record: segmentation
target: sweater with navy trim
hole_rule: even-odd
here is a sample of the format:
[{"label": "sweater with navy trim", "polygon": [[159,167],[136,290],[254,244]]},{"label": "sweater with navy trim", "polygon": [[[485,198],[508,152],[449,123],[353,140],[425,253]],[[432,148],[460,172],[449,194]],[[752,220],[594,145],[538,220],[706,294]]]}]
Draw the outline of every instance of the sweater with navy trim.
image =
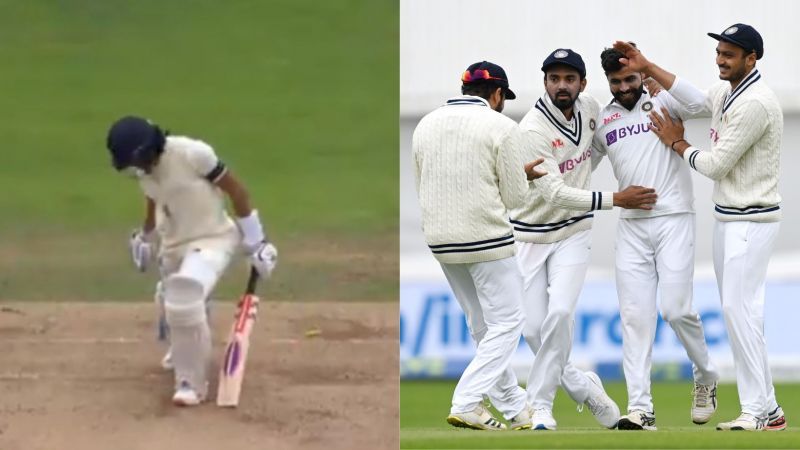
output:
[{"label": "sweater with navy trim", "polygon": [[613,192],[589,191],[592,169],[592,142],[600,107],[597,101],[590,96],[581,94],[574,104],[572,120],[568,120],[545,93],[519,123],[525,135],[529,161],[543,157],[545,161],[540,167],[547,175],[531,183],[523,206],[512,212],[511,221],[516,239],[523,242],[550,243],[565,239],[578,232],[591,228],[594,211],[613,208]]},{"label": "sweater with navy trim", "polygon": [[[776,95],[763,81],[758,70],[754,68],[733,91],[729,82],[721,82],[710,89],[706,101],[706,106],[712,113],[710,137],[712,141],[710,151],[691,146],[684,153],[684,159],[691,168],[715,181],[712,199],[715,203],[714,216],[721,221],[741,221],[774,222],[781,220],[780,197],[778,190],[780,167],[780,150],[783,131],[783,115]],[[687,93],[680,89],[672,89],[671,94],[680,101],[686,101]]]},{"label": "sweater with navy trim", "polygon": [[440,262],[449,264],[485,262],[515,256],[515,242],[511,226],[508,220],[510,210],[522,204],[528,187],[524,170],[524,139],[517,123],[492,109],[487,101],[479,97],[466,95],[448,100],[446,104],[423,117],[415,129],[412,139],[412,155],[415,180],[422,216],[422,227],[426,241],[435,258]]}]

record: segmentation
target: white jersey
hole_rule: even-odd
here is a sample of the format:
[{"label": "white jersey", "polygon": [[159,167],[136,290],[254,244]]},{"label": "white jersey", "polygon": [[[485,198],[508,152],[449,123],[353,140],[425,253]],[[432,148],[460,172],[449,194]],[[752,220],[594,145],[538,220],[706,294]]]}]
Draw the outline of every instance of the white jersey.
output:
[{"label": "white jersey", "polygon": [[521,204],[528,188],[524,171],[524,144],[521,132],[516,122],[492,109],[487,101],[479,97],[466,95],[448,100],[446,104],[425,116],[416,127],[412,139],[412,145],[415,180],[422,213],[422,225],[426,241],[437,260],[445,264],[486,262],[513,256],[515,252],[514,239],[508,218],[509,210]]},{"label": "white jersey", "polygon": [[156,203],[156,229],[160,236],[163,248],[167,249],[200,239],[217,237],[237,231],[236,225],[226,212],[225,199],[222,191],[214,183],[226,173],[226,167],[217,157],[212,147],[202,141],[180,136],[167,136],[164,150],[151,172],[140,177],[139,182],[144,194]]},{"label": "white jersey", "polygon": [[691,176],[688,166],[682,161],[681,157],[660,140],[651,130],[652,123],[647,115],[652,111],[661,112],[661,108],[666,108],[671,116],[685,121],[694,118],[711,116],[704,104],[705,94],[684,81],[676,78],[673,88],[679,84],[686,84],[684,91],[695,94],[688,98],[692,103],[682,104],[665,91],[652,98],[646,91],[630,111],[614,100],[602,109],[593,143],[593,165],[596,166],[606,154],[611,162],[620,191],[632,185],[654,188],[659,197],[652,210],[622,209],[620,218],[644,218],[673,214],[694,212],[694,200]]},{"label": "white jersey", "polygon": [[547,175],[534,181],[523,206],[514,210],[511,217],[517,241],[536,243],[551,243],[560,241],[580,231],[590,229],[594,210],[613,209],[613,192],[588,191],[591,178],[591,144],[596,125],[596,119],[600,108],[596,100],[588,95],[580,95],[574,105],[572,121],[567,119],[545,93],[519,123],[528,144],[529,159],[544,158],[545,162],[540,167]]},{"label": "white jersey", "polygon": [[[711,132],[712,146],[710,151],[702,151],[692,146],[685,151],[684,158],[692,168],[715,181],[712,199],[715,204],[715,217],[721,221],[747,221],[770,222],[780,221],[781,215],[778,182],[780,170],[780,151],[783,128],[783,114],[775,94],[762,80],[758,69],[753,69],[732,92],[729,82],[721,82],[710,89],[706,101],[706,107],[712,111]],[[673,88],[673,96],[682,102],[687,102],[685,90]]]}]

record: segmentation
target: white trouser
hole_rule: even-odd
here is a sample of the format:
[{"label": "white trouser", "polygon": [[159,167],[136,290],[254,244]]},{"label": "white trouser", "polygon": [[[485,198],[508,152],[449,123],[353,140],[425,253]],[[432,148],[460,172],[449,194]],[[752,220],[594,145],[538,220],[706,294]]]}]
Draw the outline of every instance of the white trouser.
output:
[{"label": "white trouser", "polygon": [[693,291],[695,214],[685,213],[638,219],[620,219],[618,223],[616,245],[616,279],[623,336],[623,365],[628,393],[628,410],[654,411],[650,387],[651,359],[657,323],[657,292],[660,292],[660,310],[662,318],[670,325],[682,344],[693,366],[694,381],[703,384],[711,384],[717,381],[719,376],[710,359],[699,315],[692,308]]},{"label": "white trouser", "polygon": [[714,265],[727,332],[735,363],[738,391],[742,412],[761,417],[777,407],[768,358],[764,327],[765,282],[768,263],[780,226],[780,222],[764,223],[746,221],[726,222],[716,221],[714,230],[713,247]]},{"label": "white trouser", "polygon": [[590,231],[585,229],[561,241],[549,244],[518,243],[517,260],[524,278],[524,308],[526,320],[523,335],[535,356],[527,381],[528,400],[534,408],[551,409],[559,383],[576,403],[581,404],[588,398],[590,381],[585,374],[568,362],[572,344],[575,308],[584,280],[590,256],[591,242]]},{"label": "white trouser", "polygon": [[522,309],[522,281],[514,257],[494,261],[468,264],[440,264],[465,315],[470,332],[477,344],[476,354],[460,378],[453,395],[451,413],[455,414],[473,411],[481,402],[484,395],[488,396],[497,410],[507,419],[514,417],[526,407],[525,391],[519,387],[516,377],[509,366],[512,357],[517,348],[524,320]]},{"label": "white trouser", "polygon": [[204,396],[208,378],[207,373],[210,360],[211,344],[211,337],[206,315],[205,302],[219,279],[227,267],[239,242],[238,234],[231,234],[217,238],[197,240],[179,248],[174,248],[161,253],[160,258],[165,315],[170,331],[170,339],[176,386],[185,381]]}]

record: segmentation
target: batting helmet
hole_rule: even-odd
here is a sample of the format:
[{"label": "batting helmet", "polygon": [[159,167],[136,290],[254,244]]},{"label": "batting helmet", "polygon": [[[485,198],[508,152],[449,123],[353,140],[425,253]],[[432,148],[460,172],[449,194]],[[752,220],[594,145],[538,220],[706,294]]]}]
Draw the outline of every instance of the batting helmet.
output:
[{"label": "batting helmet", "polygon": [[162,131],[158,126],[143,118],[132,116],[126,116],[113,123],[109,130],[106,145],[111,154],[113,167],[119,171],[131,166],[143,169],[149,169],[158,156],[163,151],[166,140],[167,132]]}]

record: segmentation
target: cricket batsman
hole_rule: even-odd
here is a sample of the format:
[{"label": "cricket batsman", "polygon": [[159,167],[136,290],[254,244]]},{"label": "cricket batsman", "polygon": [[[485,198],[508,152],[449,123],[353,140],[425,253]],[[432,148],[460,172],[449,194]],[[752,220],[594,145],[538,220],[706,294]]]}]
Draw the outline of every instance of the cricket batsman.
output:
[{"label": "cricket batsman", "polygon": [[[107,143],[114,169],[137,179],[146,199],[145,219],[141,228],[130,237],[130,248],[134,264],[141,271],[145,271],[152,262],[157,241],[160,279],[156,289],[156,298],[161,307],[170,331],[171,357],[175,378],[174,404],[180,406],[197,406],[207,395],[209,366],[211,354],[211,339],[207,316],[206,302],[215,285],[233,257],[244,250],[261,277],[269,277],[277,264],[277,250],[266,236],[257,211],[251,207],[249,196],[245,188],[217,156],[212,147],[202,141],[182,136],[172,136],[150,121],[139,117],[127,116],[115,121],[108,132]],[[232,219],[226,211],[225,196],[230,199],[236,218]]]}]

